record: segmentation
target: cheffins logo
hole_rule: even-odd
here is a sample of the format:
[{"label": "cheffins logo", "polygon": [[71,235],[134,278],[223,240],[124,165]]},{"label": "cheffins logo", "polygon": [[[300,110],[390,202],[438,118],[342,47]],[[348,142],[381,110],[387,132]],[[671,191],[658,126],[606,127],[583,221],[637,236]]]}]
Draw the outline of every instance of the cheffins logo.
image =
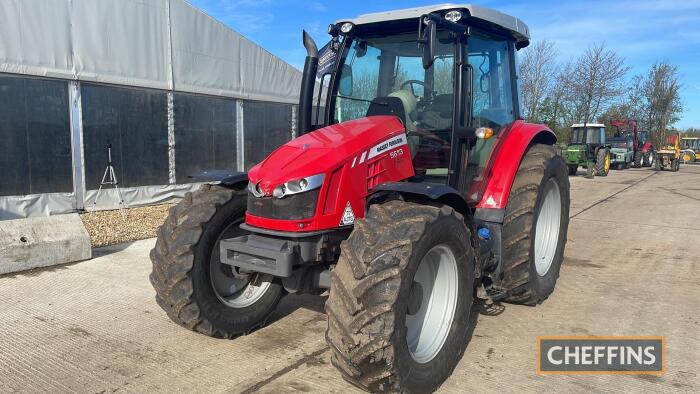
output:
[{"label": "cheffins logo", "polygon": [[622,336],[589,337],[583,336],[569,336],[559,337],[538,337],[538,361],[537,374],[655,374],[660,375],[665,372],[665,337],[661,336],[628,337]]}]

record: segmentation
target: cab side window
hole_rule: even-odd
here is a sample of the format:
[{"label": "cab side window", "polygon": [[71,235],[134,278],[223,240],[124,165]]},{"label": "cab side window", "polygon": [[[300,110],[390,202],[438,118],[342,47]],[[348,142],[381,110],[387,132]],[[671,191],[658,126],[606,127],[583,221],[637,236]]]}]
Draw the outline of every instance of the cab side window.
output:
[{"label": "cab side window", "polygon": [[513,105],[511,61],[510,44],[507,40],[488,36],[484,34],[476,33],[469,38],[469,62],[473,70],[473,123],[475,127],[492,127],[496,133],[503,127],[511,123],[516,119]]}]

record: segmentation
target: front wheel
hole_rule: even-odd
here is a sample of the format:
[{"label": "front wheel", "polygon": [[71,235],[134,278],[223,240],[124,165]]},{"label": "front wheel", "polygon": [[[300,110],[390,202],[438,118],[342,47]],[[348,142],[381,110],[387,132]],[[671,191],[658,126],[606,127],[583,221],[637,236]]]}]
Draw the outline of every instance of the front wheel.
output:
[{"label": "front wheel", "polygon": [[569,218],[570,196],[570,187],[564,163],[551,146],[538,144],[531,147],[524,157],[516,174],[507,205],[502,229],[503,261],[503,286],[506,292],[505,301],[530,305],[542,303],[554,290],[564,256]]},{"label": "front wheel", "polygon": [[596,176],[607,176],[609,172],[611,165],[611,159],[609,151],[607,148],[602,148],[598,150],[596,157],[596,163],[595,168]]},{"label": "front wheel", "polygon": [[467,343],[474,289],[474,254],[471,246],[470,233],[461,215],[447,206],[438,207],[400,201],[371,205],[364,219],[357,222],[350,236],[341,246],[341,256],[331,275],[331,289],[326,305],[328,324],[326,339],[332,351],[331,361],[349,382],[367,391],[417,393],[432,392],[447,379],[461,358]]},{"label": "front wheel", "polygon": [[156,244],[150,255],[153,265],[150,281],[156,291],[156,301],[173,321],[187,328],[210,336],[228,338],[243,334],[262,325],[275,308],[284,291],[281,285],[270,276],[256,273],[248,274],[239,272],[234,267],[221,263],[219,256],[219,244],[222,239],[235,237],[246,234],[240,228],[246,208],[246,192],[230,190],[221,186],[203,185],[199,190],[187,194],[181,202],[171,210],[165,222],[159,229]]},{"label": "front wheel", "polygon": [[649,151],[644,157],[644,162],[643,166],[646,167],[653,167],[655,164],[655,155],[653,151]]},{"label": "front wheel", "polygon": [[574,165],[569,165],[568,168],[568,175],[576,175],[578,167]]}]

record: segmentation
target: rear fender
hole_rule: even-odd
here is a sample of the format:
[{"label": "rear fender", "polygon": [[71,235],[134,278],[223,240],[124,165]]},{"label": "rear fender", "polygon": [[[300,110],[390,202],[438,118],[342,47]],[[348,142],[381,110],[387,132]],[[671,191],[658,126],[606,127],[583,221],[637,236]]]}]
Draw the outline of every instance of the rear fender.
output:
[{"label": "rear fender", "polygon": [[518,119],[503,135],[499,136],[499,140],[491,156],[489,167],[487,170],[488,178],[483,194],[476,206],[477,210],[502,210],[506,207],[512,184],[521,161],[530,145],[538,143],[553,145],[557,142],[556,136],[546,125],[526,123]]}]

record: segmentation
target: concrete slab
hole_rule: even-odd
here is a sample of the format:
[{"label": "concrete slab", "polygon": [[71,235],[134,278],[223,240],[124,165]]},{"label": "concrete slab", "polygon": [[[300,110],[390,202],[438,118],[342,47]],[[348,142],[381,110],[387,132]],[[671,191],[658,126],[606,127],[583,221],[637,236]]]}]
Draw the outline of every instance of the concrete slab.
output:
[{"label": "concrete slab", "polygon": [[[697,246],[700,235],[700,167],[682,166],[679,173],[656,173],[646,168],[612,172],[608,178],[585,179],[581,176],[572,177],[573,207],[565,261],[555,294],[537,308],[505,304],[473,309],[478,323],[463,359],[439,391],[443,393],[462,393],[468,391],[541,393],[548,392],[700,392],[700,379],[696,367],[700,362],[700,258]],[[286,296],[269,326],[234,340],[217,340],[190,332],[170,322],[154,301],[154,293],[147,280],[151,267],[148,255],[153,239],[96,250],[94,259],[83,263],[0,277],[0,392],[174,392],[275,393],[284,392],[353,393],[358,391],[343,381],[330,363],[330,355],[324,339],[327,317],[322,313],[323,297]],[[667,373],[662,376],[588,375],[536,376],[536,336],[541,335],[590,335],[665,335],[667,339]]]},{"label": "concrete slab", "polygon": [[78,214],[61,215],[0,221],[0,274],[22,271],[37,268],[91,259],[91,246],[89,236]]}]

